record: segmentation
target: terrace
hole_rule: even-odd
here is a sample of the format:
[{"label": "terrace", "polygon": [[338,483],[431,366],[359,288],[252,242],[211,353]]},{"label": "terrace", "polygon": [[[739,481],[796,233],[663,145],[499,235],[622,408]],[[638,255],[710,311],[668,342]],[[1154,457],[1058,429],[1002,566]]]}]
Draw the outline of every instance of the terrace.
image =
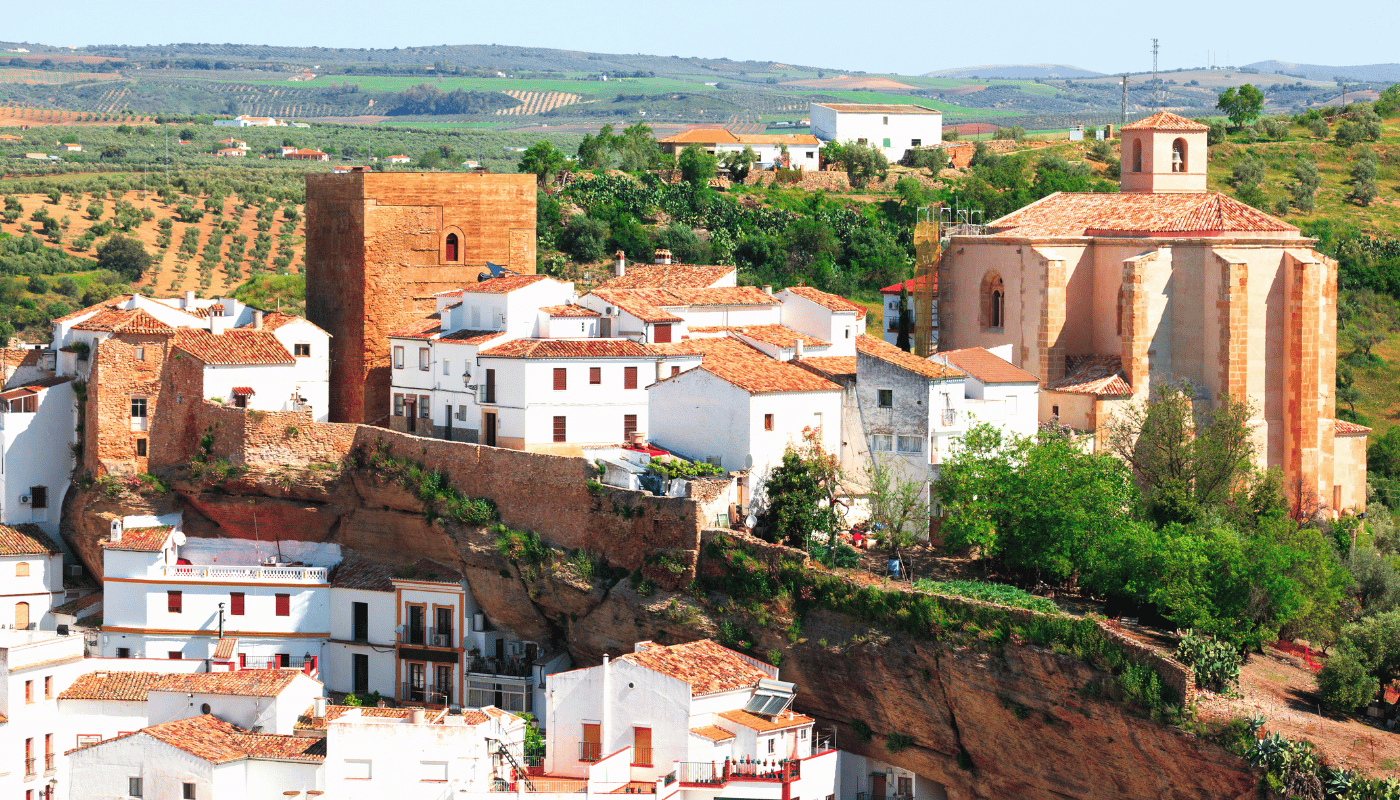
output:
[{"label": "terrace", "polygon": [[151,568],[152,576],[173,581],[230,581],[241,582],[260,581],[286,583],[327,583],[329,568],[300,565],[207,565],[177,564],[173,565],[159,565]]}]

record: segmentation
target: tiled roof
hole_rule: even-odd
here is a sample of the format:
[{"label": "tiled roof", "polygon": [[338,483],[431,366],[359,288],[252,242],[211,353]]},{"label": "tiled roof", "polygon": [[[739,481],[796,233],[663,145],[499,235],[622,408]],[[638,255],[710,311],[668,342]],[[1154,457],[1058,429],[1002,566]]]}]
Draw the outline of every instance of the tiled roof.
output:
[{"label": "tiled roof", "polygon": [[175,328],[155,318],[145,311],[140,309],[125,310],[119,309],[107,309],[97,313],[88,319],[73,326],[73,330],[107,332],[148,333],[172,333]]},{"label": "tiled roof", "polygon": [[616,661],[627,661],[688,683],[694,696],[704,695],[754,686],[761,680],[769,678],[769,674],[758,668],[738,653],[706,639],[678,645],[664,646],[652,644],[645,651],[620,655]]},{"label": "tiled roof", "polygon": [[413,709],[405,707],[396,708],[358,707],[326,704],[326,717],[319,719],[314,717],[314,705],[308,708],[298,719],[294,726],[294,730],[304,730],[323,731],[327,729],[329,723],[357,708],[363,717],[370,718],[395,719],[408,719]]},{"label": "tiled roof", "polygon": [[840,387],[802,368],[771,358],[749,345],[734,339],[697,339],[690,342],[703,346],[714,343],[703,350],[703,359],[699,368],[751,394],[798,392],[838,391]]},{"label": "tiled roof", "polygon": [[596,289],[591,294],[626,311],[644,322],[651,323],[684,322],[683,318],[661,308],[658,304],[663,303],[678,304],[675,297],[666,290],[656,289]]},{"label": "tiled roof", "polygon": [[658,140],[659,143],[699,143],[703,144],[714,143],[736,143],[738,140],[734,133],[726,128],[718,127],[699,127],[689,129]]},{"label": "tiled roof", "polygon": [[390,579],[395,580],[405,580],[451,584],[460,584],[463,578],[460,572],[440,562],[426,558],[421,558],[410,565],[397,567]]},{"label": "tiled roof", "polygon": [[52,609],[52,613],[78,616],[81,611],[103,602],[104,596],[102,591],[96,591],[66,602]]},{"label": "tiled roof", "polygon": [[95,304],[75,311],[63,316],[55,318],[51,322],[68,322],[103,310],[118,309],[135,295],[129,294],[124,294],[116,296]]},{"label": "tiled roof", "polygon": [[480,352],[481,357],[534,358],[539,359],[562,358],[594,358],[649,357],[655,355],[648,347],[628,339],[608,338],[593,339],[518,339],[505,342]]},{"label": "tiled roof", "polygon": [[1188,233],[1204,234],[1257,232],[1274,233],[1297,232],[1296,227],[1220,193],[1055,193],[988,224],[988,232],[994,236],[1037,237]]},{"label": "tiled roof", "polygon": [[841,375],[855,375],[857,371],[857,356],[820,356],[816,357],[805,357],[793,363],[810,366],[819,371],[832,376]]},{"label": "tiled roof", "polygon": [[650,288],[700,288],[711,287],[735,270],[734,266],[677,264],[663,265],[628,265],[624,275],[610,279],[596,288],[608,290]]},{"label": "tiled roof", "polygon": [[736,134],[736,144],[779,145],[784,144],[802,146],[813,146],[820,145],[820,141],[813,134]]},{"label": "tiled roof", "polygon": [[855,104],[833,103],[820,103],[813,105],[818,105],[843,113],[899,114],[941,114],[940,111],[924,108],[916,105],[896,104]]},{"label": "tiled roof", "polygon": [[566,304],[564,305],[548,306],[540,308],[540,310],[552,317],[597,317],[602,315],[598,312],[585,307],[573,304]]},{"label": "tiled roof", "polygon": [[155,682],[148,688],[153,691],[184,692],[206,694],[273,697],[278,694],[302,674],[298,669],[243,669],[226,672],[168,675]]},{"label": "tiled roof", "polygon": [[330,585],[339,588],[383,592],[393,592],[392,577],[396,566],[370,561],[358,557],[344,559],[332,569],[329,578]]},{"label": "tiled roof", "polygon": [[450,341],[463,344],[482,344],[505,335],[506,331],[485,331],[464,329],[441,335],[439,341]]},{"label": "tiled roof", "polygon": [[0,555],[6,556],[25,555],[52,555],[60,552],[40,527],[32,523],[20,523],[13,526],[0,524]]},{"label": "tiled roof", "polygon": [[100,700],[123,701],[145,701],[149,690],[153,684],[169,677],[169,673],[147,672],[105,671],[99,670],[80,675],[71,685],[57,696],[61,700]]},{"label": "tiled roof", "polygon": [[509,292],[532,285],[547,278],[547,276],[531,274],[532,275],[505,275],[466,286],[461,288],[463,293],[487,293],[500,294]]},{"label": "tiled roof", "polygon": [[742,710],[721,711],[718,716],[729,721],[761,733],[808,725],[814,722],[813,718],[794,713],[790,714],[783,714],[771,719],[753,714]]},{"label": "tiled roof", "polygon": [[393,338],[431,339],[441,332],[441,313],[434,313],[424,318],[400,325],[389,332],[388,336]]},{"label": "tiled roof", "polygon": [[730,328],[734,332],[743,335],[760,342],[781,347],[792,348],[795,340],[801,340],[805,347],[829,347],[830,343],[813,336],[800,332],[779,324],[745,326]]},{"label": "tiled roof", "polygon": [[672,288],[663,290],[676,298],[677,302],[662,305],[684,305],[691,306],[780,305],[781,301],[756,287],[746,286],[740,287]]},{"label": "tiled roof", "polygon": [[1208,131],[1209,127],[1171,112],[1164,111],[1122,126],[1121,130],[1161,130],[1184,131]]},{"label": "tiled roof", "polygon": [[1372,429],[1368,427],[1340,419],[1334,419],[1334,435],[1360,435],[1369,434]]},{"label": "tiled roof", "polygon": [[243,759],[272,759],[308,762],[323,762],[326,756],[326,740],[322,738],[250,733],[210,715],[203,715],[143,728],[139,733],[143,733],[210,763],[221,764]]},{"label": "tiled roof", "polygon": [[182,328],[176,333],[175,346],[209,365],[261,365],[296,364],[295,360],[273,333],[267,330],[229,329],[218,335],[204,329]]},{"label": "tiled roof", "polygon": [[866,308],[841,296],[825,292],[806,286],[788,287],[787,292],[803,298],[835,312],[855,312],[858,318],[864,318],[868,313]]},{"label": "tiled roof", "polygon": [[723,728],[713,725],[709,725],[690,729],[691,734],[703,737],[711,740],[715,742],[721,742],[730,740],[735,738],[735,734]]},{"label": "tiled roof", "polygon": [[1045,386],[1045,390],[1068,393],[1089,394],[1101,396],[1132,396],[1133,390],[1123,370],[1120,356],[1103,355],[1086,357],[1070,365],[1067,360],[1068,371],[1065,377]]},{"label": "tiled roof", "polygon": [[937,353],[952,364],[982,382],[990,384],[1003,383],[1035,383],[1039,381],[1037,377],[981,347],[970,347],[955,350],[945,351]]},{"label": "tiled roof", "polygon": [[[879,291],[883,294],[899,294],[902,287],[907,287],[911,295],[916,294],[923,285],[928,276],[917,276],[901,283],[897,283],[883,288]],[[934,274],[934,290],[937,291],[937,278]]]},{"label": "tiled roof", "polygon": [[872,357],[901,368],[932,379],[954,378],[964,374],[956,368],[932,361],[902,350],[896,346],[877,338],[861,335],[855,340],[858,353]]},{"label": "tiled roof", "polygon": [[120,541],[112,541],[108,539],[101,540],[100,545],[106,549],[119,550],[153,552],[162,550],[174,526],[169,525],[124,528]]},{"label": "tiled roof", "polygon": [[236,651],[238,639],[230,637],[225,637],[217,640],[215,649],[212,658],[218,660],[226,661],[232,659]]},{"label": "tiled roof", "polygon": [[264,312],[263,325],[264,330],[274,331],[289,324],[298,323],[304,323],[315,327],[319,330],[323,330],[305,318],[289,314],[273,311],[275,312]]}]

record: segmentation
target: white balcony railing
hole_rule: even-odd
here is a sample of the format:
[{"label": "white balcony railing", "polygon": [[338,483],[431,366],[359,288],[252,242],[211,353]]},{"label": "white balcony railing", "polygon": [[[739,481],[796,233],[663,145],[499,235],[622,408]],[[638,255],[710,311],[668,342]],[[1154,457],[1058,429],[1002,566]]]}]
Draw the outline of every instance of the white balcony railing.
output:
[{"label": "white balcony railing", "polygon": [[236,566],[214,565],[163,565],[154,568],[158,577],[176,580],[202,580],[217,581],[224,580],[243,581],[260,580],[297,583],[326,583],[330,568],[301,566]]}]

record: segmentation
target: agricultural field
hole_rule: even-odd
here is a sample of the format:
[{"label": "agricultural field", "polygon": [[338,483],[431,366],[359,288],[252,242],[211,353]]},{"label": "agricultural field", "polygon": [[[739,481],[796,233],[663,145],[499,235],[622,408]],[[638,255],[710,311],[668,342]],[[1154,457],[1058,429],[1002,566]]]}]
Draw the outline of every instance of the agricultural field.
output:
[{"label": "agricultural field", "polygon": [[87,81],[105,81],[120,80],[121,76],[115,73],[103,73],[54,71],[9,67],[0,67],[0,84],[57,84]]}]

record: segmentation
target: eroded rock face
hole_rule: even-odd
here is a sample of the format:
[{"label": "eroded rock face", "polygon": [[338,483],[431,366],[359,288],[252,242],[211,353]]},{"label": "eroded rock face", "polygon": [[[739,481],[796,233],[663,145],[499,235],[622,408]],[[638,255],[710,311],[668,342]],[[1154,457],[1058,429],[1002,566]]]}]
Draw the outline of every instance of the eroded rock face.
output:
[{"label": "eroded rock face", "polygon": [[[953,800],[1157,798],[1161,800],[1255,797],[1256,778],[1244,763],[1213,744],[1134,715],[1112,701],[1085,698],[1081,689],[1103,675],[1079,661],[1036,648],[1009,645],[996,652],[977,652],[881,631],[842,614],[809,613],[791,642],[786,619],[754,632],[754,653],[781,652],[782,678],[798,684],[798,709],[837,731],[837,747],[904,767],[943,785]],[[568,648],[577,665],[599,664],[603,655],[631,652],[636,641],[647,639],[668,643],[715,636],[714,605],[662,590],[640,597],[628,581],[583,580],[566,565],[517,565],[499,555],[492,532],[426,521],[412,496],[393,486],[360,483],[341,477],[293,484],[243,481],[216,495],[180,484],[178,498],[109,500],[93,490],[71,494],[65,509],[65,533],[79,555],[100,577],[102,540],[112,515],[167,512],[183,501],[188,535],[252,538],[252,509],[256,507],[259,530],[272,525],[311,541],[336,542],[377,560],[408,563],[426,556],[462,570],[491,623],[530,639]],[[885,747],[888,734],[907,737],[908,745],[894,754]],[[875,734],[863,742],[851,726],[859,720]]]}]

